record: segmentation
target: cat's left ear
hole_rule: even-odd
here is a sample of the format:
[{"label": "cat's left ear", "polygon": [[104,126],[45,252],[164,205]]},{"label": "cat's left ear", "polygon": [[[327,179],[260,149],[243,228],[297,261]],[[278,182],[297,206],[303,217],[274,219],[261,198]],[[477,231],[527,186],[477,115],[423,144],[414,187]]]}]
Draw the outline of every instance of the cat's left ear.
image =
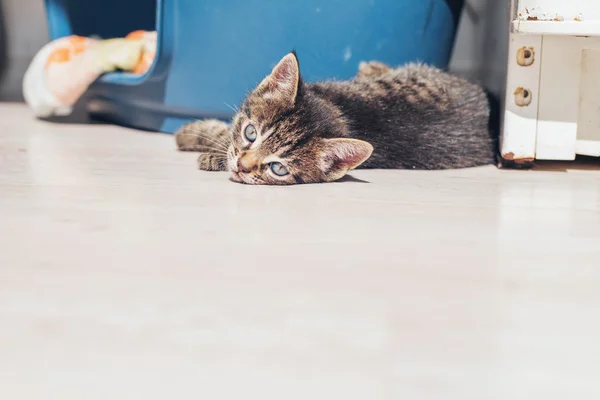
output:
[{"label": "cat's left ear", "polygon": [[300,81],[299,63],[296,56],[293,52],[286,55],[274,68],[270,75],[263,80],[257,89],[264,98],[284,102],[285,105],[290,107],[294,105],[298,92]]},{"label": "cat's left ear", "polygon": [[320,156],[320,166],[326,181],[334,181],[343,177],[348,171],[357,167],[367,160],[371,155],[373,151],[373,146],[369,143],[361,140],[340,138],[334,139],[322,139],[322,146]]}]

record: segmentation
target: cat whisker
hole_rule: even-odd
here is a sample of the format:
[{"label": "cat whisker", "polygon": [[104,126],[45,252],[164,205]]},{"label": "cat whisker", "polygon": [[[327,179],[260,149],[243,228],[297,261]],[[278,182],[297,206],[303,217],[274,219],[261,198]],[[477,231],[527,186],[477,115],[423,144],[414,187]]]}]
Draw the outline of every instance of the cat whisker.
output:
[{"label": "cat whisker", "polygon": [[236,113],[239,112],[239,108],[236,106],[234,107],[230,105],[226,102],[223,103],[233,111]]},{"label": "cat whisker", "polygon": [[220,141],[215,138],[211,137],[207,135],[203,135],[199,133],[198,134],[186,133],[181,133],[177,135],[188,137],[186,136],[190,136],[205,139],[209,141],[214,144],[215,148],[225,151],[229,150],[229,144],[225,143],[224,141]]},{"label": "cat whisker", "polygon": [[219,154],[215,153],[211,153],[214,154],[212,155],[218,158],[220,160],[225,160],[227,158],[226,155],[227,154],[217,153]]},{"label": "cat whisker", "polygon": [[226,156],[225,155],[221,153],[217,153],[209,151],[203,151],[199,153],[201,154],[205,154],[210,155],[217,158],[217,159],[222,160],[220,159],[225,159]]},{"label": "cat whisker", "polygon": [[207,135],[206,133],[199,131],[194,131],[197,133],[196,137],[200,137],[204,139],[208,140],[217,145],[225,149],[229,148],[230,143],[226,138],[222,138],[214,136]]},{"label": "cat whisker", "polygon": [[218,155],[218,156],[226,158],[228,155],[226,151],[219,149],[215,149],[214,147],[203,145],[194,145],[190,146],[186,146],[181,150],[188,151],[192,151],[201,153]]},{"label": "cat whisker", "polygon": [[187,145],[186,144],[185,149],[194,149],[194,151],[206,153],[217,154],[224,156],[227,156],[227,151],[220,148],[215,148],[215,147],[211,145],[196,144],[194,145]]}]

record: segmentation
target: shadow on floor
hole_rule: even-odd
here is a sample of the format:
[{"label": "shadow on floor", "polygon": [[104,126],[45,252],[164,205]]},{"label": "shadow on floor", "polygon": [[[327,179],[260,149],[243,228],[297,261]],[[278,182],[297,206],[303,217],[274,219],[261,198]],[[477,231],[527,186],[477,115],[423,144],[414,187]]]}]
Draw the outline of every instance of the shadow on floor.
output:
[{"label": "shadow on floor", "polygon": [[89,114],[86,108],[87,100],[85,94],[73,107],[73,111],[70,115],[66,116],[55,116],[47,118],[42,118],[42,120],[53,123],[66,124],[95,124],[105,124],[107,123],[97,119],[92,119]]},{"label": "shadow on floor", "polygon": [[600,171],[600,158],[583,156],[577,156],[576,161],[536,161],[532,170],[536,172],[566,172],[575,170],[580,171]]},{"label": "shadow on floor", "polygon": [[372,183],[355,177],[351,175],[345,175],[345,176],[334,182],[337,183]]}]

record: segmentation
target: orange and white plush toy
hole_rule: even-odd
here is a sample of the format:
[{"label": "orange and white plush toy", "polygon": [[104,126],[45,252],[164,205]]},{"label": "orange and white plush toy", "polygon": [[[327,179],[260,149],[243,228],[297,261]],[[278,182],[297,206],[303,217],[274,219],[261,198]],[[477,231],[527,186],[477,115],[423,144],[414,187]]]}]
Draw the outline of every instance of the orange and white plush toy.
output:
[{"label": "orange and white plush toy", "polygon": [[156,51],[156,32],[136,31],[131,33],[125,38],[99,40],[78,36],[70,36],[57,39],[47,44],[36,54],[25,75],[23,82],[23,92],[25,100],[32,109],[37,117],[44,117],[69,115],[72,111],[72,107],[94,81],[102,74],[118,70],[138,74],[143,74],[147,72],[152,64]]}]

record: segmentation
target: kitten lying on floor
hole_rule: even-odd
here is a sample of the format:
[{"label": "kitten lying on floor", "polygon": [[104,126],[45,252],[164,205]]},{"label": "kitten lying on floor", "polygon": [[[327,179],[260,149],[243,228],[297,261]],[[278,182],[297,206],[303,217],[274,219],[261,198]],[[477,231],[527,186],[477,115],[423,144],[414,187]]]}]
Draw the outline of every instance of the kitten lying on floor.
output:
[{"label": "kitten lying on floor", "polygon": [[175,135],[179,150],[201,152],[198,162],[200,170],[230,171],[234,181],[250,184],[269,184],[276,185],[337,181],[353,168],[434,169],[462,168],[494,163],[496,144],[488,126],[490,109],[487,97],[481,87],[431,67],[413,64],[394,69],[378,62],[361,63],[358,75],[351,81],[307,84],[301,79],[296,54],[292,52],[283,58],[273,70],[247,98],[229,125],[215,120],[198,121],[183,126]]}]

